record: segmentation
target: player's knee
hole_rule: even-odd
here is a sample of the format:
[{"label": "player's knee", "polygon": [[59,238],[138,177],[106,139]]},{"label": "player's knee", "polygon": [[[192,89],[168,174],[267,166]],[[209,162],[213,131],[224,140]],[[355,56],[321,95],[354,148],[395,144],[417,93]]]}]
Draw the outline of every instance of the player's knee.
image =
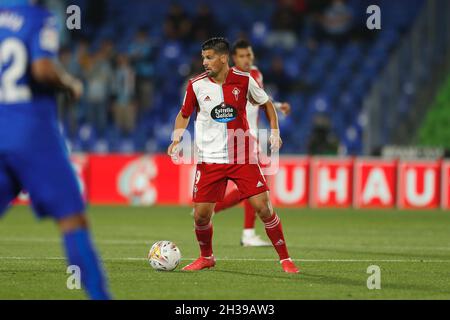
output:
[{"label": "player's knee", "polygon": [[198,214],[200,215],[195,215],[195,223],[198,225],[203,225],[208,224],[210,220],[210,216],[205,214],[202,215]]},{"label": "player's knee", "polygon": [[211,219],[212,213],[207,210],[195,210],[194,217],[195,223],[199,225],[204,225],[208,223],[209,223],[210,219]]},{"label": "player's knee", "polygon": [[261,219],[265,219],[270,218],[272,214],[272,210],[271,209],[268,205],[265,204],[263,205],[258,206],[255,210],[257,214]]},{"label": "player's knee", "polygon": [[197,217],[195,220],[195,224],[198,225],[206,225],[210,222],[210,218],[206,217]]},{"label": "player's knee", "polygon": [[68,217],[63,218],[58,221],[58,225],[62,233],[65,233],[73,231],[82,228],[87,228],[88,226],[87,220],[84,214],[79,213]]}]

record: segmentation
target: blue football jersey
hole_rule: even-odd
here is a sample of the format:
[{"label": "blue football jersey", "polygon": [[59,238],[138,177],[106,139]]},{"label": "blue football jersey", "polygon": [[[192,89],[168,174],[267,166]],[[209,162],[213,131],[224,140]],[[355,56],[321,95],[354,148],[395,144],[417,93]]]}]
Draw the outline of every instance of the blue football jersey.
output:
[{"label": "blue football jersey", "polygon": [[26,5],[22,6],[3,6],[0,0],[0,171],[0,218],[21,190],[28,190],[35,213],[40,217],[50,216],[58,220],[71,215],[84,212],[84,203],[74,171],[70,163],[68,152],[58,126],[56,102],[53,90],[34,81],[31,70],[33,63],[40,59],[47,58],[54,59],[58,51],[58,34],[55,20],[49,12],[39,7]]},{"label": "blue football jersey", "polygon": [[32,63],[43,58],[55,59],[59,48],[57,25],[54,17],[46,10],[37,6],[28,5],[12,7],[2,7],[0,1],[0,153],[19,148],[51,148],[46,143],[54,142],[54,139],[46,139],[50,136],[59,135],[56,111],[56,102],[53,90],[37,83],[32,79],[31,70]]}]

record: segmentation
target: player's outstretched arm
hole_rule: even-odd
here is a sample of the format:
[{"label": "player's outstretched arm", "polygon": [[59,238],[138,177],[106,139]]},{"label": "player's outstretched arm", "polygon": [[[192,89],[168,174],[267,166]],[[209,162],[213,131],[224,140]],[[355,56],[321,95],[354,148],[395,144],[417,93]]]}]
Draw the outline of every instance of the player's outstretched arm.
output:
[{"label": "player's outstretched arm", "polygon": [[167,152],[168,155],[172,157],[176,152],[176,148],[181,140],[181,138],[183,134],[189,123],[190,117],[185,118],[185,116],[184,118],[181,111],[180,111],[177,116],[175,120],[174,130],[173,135],[172,142],[169,146]]},{"label": "player's outstretched arm", "polygon": [[45,85],[53,87],[57,89],[66,91],[70,94],[72,98],[77,100],[82,96],[83,92],[83,86],[82,82],[72,76],[50,59],[44,58],[33,62],[31,69],[32,75],[35,81]]},{"label": "player's outstretched arm", "polygon": [[265,113],[269,122],[271,130],[270,141],[272,150],[276,150],[280,149],[282,144],[282,140],[280,136],[279,126],[277,113],[274,105],[271,100],[269,100],[263,105],[262,106],[264,107]]}]

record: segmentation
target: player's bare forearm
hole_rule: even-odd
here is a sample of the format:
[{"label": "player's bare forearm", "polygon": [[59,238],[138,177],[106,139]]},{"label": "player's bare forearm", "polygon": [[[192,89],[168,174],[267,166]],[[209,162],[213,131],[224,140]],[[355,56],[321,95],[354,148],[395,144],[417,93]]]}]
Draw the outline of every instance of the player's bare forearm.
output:
[{"label": "player's bare forearm", "polygon": [[270,127],[272,131],[277,131],[278,133],[279,129],[278,116],[274,105],[270,99],[268,102],[267,102],[263,105],[265,113],[270,125]]},{"label": "player's bare forearm", "polygon": [[184,118],[181,111],[180,111],[177,116],[175,120],[174,130],[173,141],[180,141],[183,134],[188,125],[189,125],[190,117],[186,118]]},{"label": "player's bare forearm", "polygon": [[83,92],[83,86],[81,82],[69,74],[60,66],[59,66],[50,59],[44,59],[46,58],[35,61],[32,65],[32,74],[35,81],[42,84],[58,89],[67,91],[76,99],[80,98]]},{"label": "player's bare forearm", "polygon": [[270,141],[272,151],[280,149],[282,145],[282,140],[280,136],[279,126],[277,113],[274,104],[270,100],[265,104],[263,106],[270,125],[271,130]]},{"label": "player's bare forearm", "polygon": [[168,155],[171,156],[176,152],[176,147],[179,143],[183,134],[189,123],[190,117],[186,118],[184,118],[181,111],[180,111],[177,116],[175,120],[174,130],[173,133],[172,142],[169,146],[167,152]]}]

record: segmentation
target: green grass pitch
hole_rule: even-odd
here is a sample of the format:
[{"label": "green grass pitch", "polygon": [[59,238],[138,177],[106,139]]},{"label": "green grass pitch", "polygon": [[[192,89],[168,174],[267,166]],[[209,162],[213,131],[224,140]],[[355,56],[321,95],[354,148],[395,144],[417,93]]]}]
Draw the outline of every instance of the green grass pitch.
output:
[{"label": "green grass pitch", "polygon": [[[302,270],[297,276],[283,273],[272,248],[243,248],[239,244],[243,220],[242,208],[235,208],[214,216],[214,251],[218,261],[214,269],[191,273],[182,272],[180,267],[172,272],[156,272],[148,264],[146,256],[151,245],[158,240],[171,240],[178,244],[183,255],[182,267],[198,256],[198,248],[193,230],[193,221],[188,207],[152,207],[148,208],[95,206],[88,209],[96,244],[109,278],[111,288],[116,299],[361,299],[450,299],[450,213],[443,211],[407,211],[278,209],[290,253]],[[53,222],[48,219],[38,223],[27,207],[14,207],[0,222],[0,299],[85,299],[82,290],[67,290],[66,285],[67,277],[65,261],[58,231]],[[381,267],[381,290],[367,289],[367,269],[371,264]],[[265,237],[261,223],[257,220],[257,232]]]}]

